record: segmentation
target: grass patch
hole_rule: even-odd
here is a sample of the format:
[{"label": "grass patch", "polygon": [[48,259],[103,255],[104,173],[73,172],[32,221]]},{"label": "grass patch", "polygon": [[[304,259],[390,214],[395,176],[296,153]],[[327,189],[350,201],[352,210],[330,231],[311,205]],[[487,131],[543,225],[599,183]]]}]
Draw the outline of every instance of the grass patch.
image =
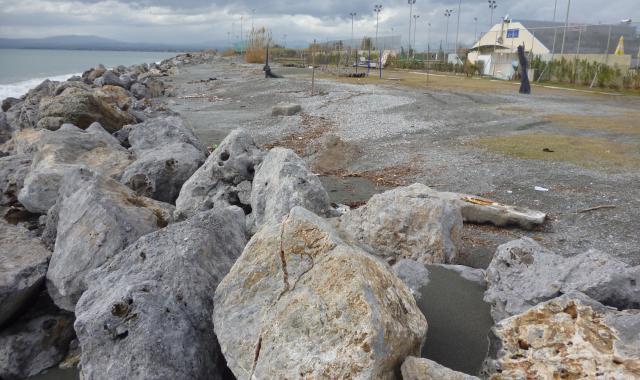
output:
[{"label": "grass patch", "polygon": [[[636,169],[640,167],[640,144],[620,144],[601,138],[575,136],[541,133],[539,134],[524,134],[504,136],[484,137],[476,140],[474,144],[482,146],[490,150],[519,158],[563,162],[568,162],[582,167],[606,171],[614,171],[622,169]],[[545,148],[554,152],[544,152]]]},{"label": "grass patch", "polygon": [[544,116],[544,120],[554,123],[557,126],[564,128],[584,129],[627,134],[640,134],[640,124],[637,123],[640,118],[640,112],[628,112],[622,115],[607,117],[564,114],[553,114]]}]

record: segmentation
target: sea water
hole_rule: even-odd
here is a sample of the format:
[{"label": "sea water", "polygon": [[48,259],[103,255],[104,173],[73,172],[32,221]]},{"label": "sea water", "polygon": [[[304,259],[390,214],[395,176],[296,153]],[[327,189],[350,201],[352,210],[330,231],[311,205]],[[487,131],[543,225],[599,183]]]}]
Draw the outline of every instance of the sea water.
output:
[{"label": "sea water", "polygon": [[172,57],[179,53],[172,52],[107,51],[69,50],[21,49],[0,49],[0,100],[9,97],[19,97],[46,79],[63,81],[74,75],[80,75],[83,71],[101,64],[109,68],[121,65],[127,65],[158,62],[164,59]]}]

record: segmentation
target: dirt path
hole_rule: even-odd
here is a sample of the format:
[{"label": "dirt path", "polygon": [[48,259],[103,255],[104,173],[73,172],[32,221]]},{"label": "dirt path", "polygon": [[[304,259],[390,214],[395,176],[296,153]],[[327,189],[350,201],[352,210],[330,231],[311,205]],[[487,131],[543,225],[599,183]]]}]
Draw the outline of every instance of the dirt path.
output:
[{"label": "dirt path", "polygon": [[[407,72],[384,73],[401,80],[345,79],[319,75],[316,88],[320,95],[309,96],[310,81],[308,70],[275,68],[275,72],[285,75],[285,79],[265,80],[259,66],[218,62],[212,65],[188,67],[171,79],[174,96],[166,99],[169,107],[181,114],[208,144],[216,144],[232,129],[242,127],[252,132],[259,144],[290,146],[304,156],[319,174],[362,175],[385,185],[419,182],[444,190],[480,194],[504,202],[538,209],[550,214],[551,220],[542,231],[527,232],[516,229],[500,230],[482,226],[469,226],[465,229],[466,263],[475,266],[485,266],[496,244],[525,235],[533,237],[560,254],[570,255],[595,247],[630,263],[640,264],[640,235],[636,222],[640,217],[640,106],[640,97],[586,94],[558,89],[535,87],[533,96],[520,96],[513,84],[486,80],[432,76],[427,88],[424,75]],[[282,100],[302,104],[303,113],[292,117],[271,117],[271,107]],[[616,205],[582,213],[577,211],[600,205]],[[533,189],[536,185],[550,190],[544,193]]]}]

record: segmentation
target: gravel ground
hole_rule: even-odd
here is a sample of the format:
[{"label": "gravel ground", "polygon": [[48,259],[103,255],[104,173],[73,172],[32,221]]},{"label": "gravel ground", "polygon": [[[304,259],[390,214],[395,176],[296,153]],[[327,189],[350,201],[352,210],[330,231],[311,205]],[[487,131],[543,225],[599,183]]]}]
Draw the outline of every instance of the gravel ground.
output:
[{"label": "gravel ground", "polygon": [[[591,95],[567,91],[535,88],[532,96],[519,96],[515,85],[512,89],[503,85],[492,92],[456,88],[450,90],[404,87],[387,81],[385,85],[343,83],[330,79],[316,79],[316,96],[310,96],[310,70],[274,67],[274,72],[284,75],[283,79],[264,79],[260,65],[250,65],[221,60],[214,64],[186,67],[167,81],[172,95],[165,99],[169,108],[179,113],[207,144],[216,144],[230,131],[239,127],[249,130],[259,144],[269,144],[314,126],[307,123],[302,115],[283,117],[271,117],[271,108],[280,101],[300,103],[304,113],[331,126],[329,132],[360,153],[340,164],[346,172],[355,173],[409,165],[413,169],[405,173],[407,182],[420,182],[441,190],[480,194],[504,203],[523,206],[547,212],[551,218],[545,227],[537,231],[524,231],[517,229],[498,229],[486,226],[466,226],[463,238],[466,246],[461,263],[477,267],[486,267],[497,244],[522,236],[531,236],[559,254],[573,255],[591,248],[599,249],[631,264],[640,264],[640,233],[636,223],[640,216],[640,167],[628,167],[611,172],[588,169],[562,161],[521,159],[489,151],[471,142],[479,137],[546,132],[589,137],[607,136],[611,141],[640,143],[640,121],[635,127],[637,132],[625,134],[596,130],[562,128],[544,119],[545,115],[561,114],[606,117],[637,111],[640,107],[640,97]],[[313,153],[322,148],[321,137],[303,141]],[[605,204],[617,207],[582,213],[576,211]],[[534,191],[535,186],[549,188],[548,192]],[[313,167],[313,154],[306,158]]]}]

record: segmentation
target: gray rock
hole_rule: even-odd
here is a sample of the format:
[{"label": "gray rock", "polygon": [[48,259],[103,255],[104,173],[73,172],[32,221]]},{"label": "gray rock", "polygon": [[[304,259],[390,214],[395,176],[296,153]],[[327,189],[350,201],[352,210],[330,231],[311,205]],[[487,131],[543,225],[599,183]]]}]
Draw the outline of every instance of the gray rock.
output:
[{"label": "gray rock", "polygon": [[274,148],[265,156],[264,160],[257,170],[252,184],[251,205],[256,231],[263,223],[280,223],[294,206],[300,206],[323,217],[329,214],[331,207],[328,195],[318,177],[308,170],[303,160],[291,150],[283,148]]},{"label": "gray rock", "polygon": [[2,144],[11,139],[12,135],[15,130],[15,128],[9,124],[6,114],[2,111],[0,114],[0,144]]},{"label": "gray rock", "polygon": [[416,261],[408,259],[401,259],[391,266],[391,270],[398,278],[402,280],[411,291],[415,299],[417,300],[421,298],[421,291],[429,282],[429,272],[425,265]]},{"label": "gray rock", "polygon": [[78,90],[89,93],[93,90],[90,86],[86,84],[81,82],[70,81],[66,81],[58,84],[55,88],[53,94],[55,96],[62,94],[65,90],[70,89],[74,89],[72,91]]},{"label": "gray rock", "polygon": [[563,378],[586,379],[637,379],[640,373],[640,310],[631,310],[619,311],[613,308],[608,308],[579,292],[571,292],[540,304],[527,311],[502,320],[493,327],[491,345],[483,374],[488,378],[513,379],[544,379]]},{"label": "gray rock", "polygon": [[147,87],[143,84],[139,82],[135,82],[137,83],[133,83],[130,87],[130,90],[133,95],[136,99],[142,99],[150,97],[149,94]]},{"label": "gray rock", "polygon": [[452,370],[426,358],[409,357],[406,358],[401,367],[402,379],[405,380],[478,380],[480,378]]},{"label": "gray rock", "polygon": [[255,169],[262,160],[263,154],[256,146],[250,135],[243,130],[238,129],[231,132],[211,154],[206,161],[184,184],[176,201],[176,219],[184,219],[199,212],[217,207],[226,207],[230,205],[235,205],[244,209],[247,214],[250,210],[249,203],[245,203],[240,200],[240,193],[246,199],[246,185],[242,182],[253,181]]},{"label": "gray rock", "polygon": [[148,93],[149,97],[154,98],[163,96],[165,91],[165,86],[163,82],[157,79],[147,78],[143,82],[147,88]]},{"label": "gray rock", "polygon": [[82,354],[81,365],[84,379],[226,379],[224,361],[215,336],[211,316],[214,306],[211,296],[222,278],[226,275],[246,244],[243,212],[237,207],[202,212],[184,222],[173,224],[166,228],[143,237],[105,265],[90,274],[87,279],[89,287],[76,306],[77,319],[75,326],[80,341]]},{"label": "gray rock", "polygon": [[282,223],[265,224],[251,240],[228,274],[215,290],[213,320],[216,334],[229,367],[238,379],[328,378],[393,379],[406,356],[419,354],[428,326],[408,288],[388,270],[388,266],[362,250],[344,242],[325,220],[300,207],[294,207]]},{"label": "gray rock", "polygon": [[487,287],[487,283],[485,277],[485,270],[481,269],[473,268],[466,266],[462,265],[440,264],[436,264],[441,267],[457,273],[463,278],[467,280],[475,283],[483,287]]},{"label": "gray rock", "polygon": [[60,193],[57,230],[54,252],[47,273],[47,285],[49,293],[56,304],[63,309],[73,311],[77,301],[86,287],[85,276],[89,271],[98,267],[111,259],[141,236],[167,226],[171,219],[173,206],[138,196],[125,186],[113,180],[87,169],[80,168],[71,171],[65,175]]},{"label": "gray rock", "polygon": [[430,196],[430,188],[420,184],[415,184],[408,187],[400,187],[372,197],[365,206],[352,210],[340,217],[339,226],[349,238],[357,241],[372,254],[387,258],[409,258],[426,264],[443,263],[455,263],[460,241],[460,234],[462,227],[462,217],[458,208],[451,203]]},{"label": "gray rock", "polygon": [[127,74],[122,74],[124,75],[120,75],[119,79],[125,89],[129,90],[131,87],[131,86],[135,80],[129,75]]},{"label": "gray rock", "polygon": [[98,122],[108,131],[112,133],[118,130],[127,124],[135,123],[135,118],[129,114],[119,109],[117,106],[110,104],[105,100],[91,93],[86,92],[82,90],[70,88],[63,91],[60,95],[46,99],[46,101],[42,101],[39,106],[39,115],[38,126],[43,127],[50,127],[47,129],[55,129],[63,123],[71,123],[83,129],[86,128],[94,122]]},{"label": "gray rock", "polygon": [[102,82],[102,86],[108,85],[121,87],[125,87],[124,83],[121,81],[119,75],[110,70],[108,70],[101,76]]},{"label": "gray rock", "polygon": [[42,288],[51,252],[46,249],[37,238],[30,237],[27,229],[18,226],[10,225],[0,218],[0,326],[13,317],[23,307],[31,302],[33,298]]},{"label": "gray rock", "polygon": [[19,192],[23,187],[24,179],[27,175],[29,173],[32,161],[30,155],[20,154],[22,155],[13,155],[5,157],[0,157],[0,205],[6,206],[14,204],[17,202],[17,196]]},{"label": "gray rock", "polygon": [[488,287],[484,299],[492,305],[492,315],[495,321],[523,312],[539,303],[572,291],[578,291],[606,305],[622,309],[640,308],[640,266],[632,267],[602,252],[591,250],[573,257],[564,257],[551,252],[529,238],[523,238],[499,246],[493,259],[486,272]]},{"label": "gray rock", "polygon": [[36,213],[46,213],[56,202],[61,179],[70,170],[80,167],[88,167],[110,177],[119,178],[131,161],[129,152],[119,145],[118,141],[96,124],[84,131],[72,125],[67,125],[56,131],[41,130],[37,131],[21,131],[16,138],[19,151],[29,151],[34,153],[31,170],[24,180],[24,184],[18,195],[18,200],[30,211]]},{"label": "gray rock", "polygon": [[11,97],[9,97],[2,100],[1,107],[2,111],[5,112],[7,111],[15,105],[21,102],[22,102],[22,100],[17,98]]},{"label": "gray rock", "polygon": [[289,103],[280,103],[272,108],[272,116],[290,116],[294,115],[298,113],[302,110],[301,106],[299,104]]},{"label": "gray rock", "polygon": [[128,142],[137,159],[126,169],[120,181],[132,189],[138,194],[169,203],[175,202],[183,185],[206,160],[206,149],[190,129],[186,128],[181,119],[174,117],[150,119],[146,122],[128,127],[129,131],[127,138]]},{"label": "gray rock", "polygon": [[94,80],[102,76],[107,70],[102,64],[101,64],[94,68],[92,69],[85,72],[84,72],[82,76],[86,83],[90,84],[94,82]]},{"label": "gray rock", "polygon": [[31,90],[24,96],[24,100],[14,105],[7,113],[7,120],[14,130],[18,130],[28,128],[35,128],[39,120],[40,107],[40,101],[54,95],[55,89],[58,86],[59,82],[46,80],[39,85]]},{"label": "gray rock", "polygon": [[47,369],[57,365],[66,355],[70,342],[74,336],[72,313],[64,312],[55,307],[44,291],[35,299],[27,311],[22,315],[20,319],[0,331],[0,377],[4,380],[21,380],[36,375]]},{"label": "gray rock", "polygon": [[56,202],[54,206],[52,206],[44,217],[44,228],[42,234],[40,238],[43,244],[51,251],[53,251],[55,247],[55,243],[57,235],[57,229],[60,204],[63,202]]}]

